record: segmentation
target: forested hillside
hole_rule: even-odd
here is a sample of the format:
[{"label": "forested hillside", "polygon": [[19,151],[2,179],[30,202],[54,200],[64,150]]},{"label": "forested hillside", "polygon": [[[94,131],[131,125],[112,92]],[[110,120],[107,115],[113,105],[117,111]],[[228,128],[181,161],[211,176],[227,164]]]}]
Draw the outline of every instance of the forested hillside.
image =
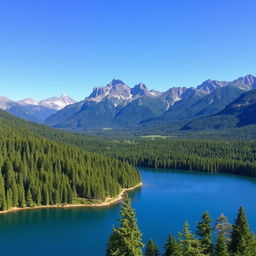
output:
[{"label": "forested hillside", "polygon": [[113,142],[108,145],[105,143],[101,142],[99,147],[95,147],[94,144],[84,144],[80,141],[80,147],[87,148],[88,150],[98,152],[115,158],[124,161],[128,161],[130,164],[135,165],[156,168],[171,168],[189,170],[194,170],[210,172],[220,172],[256,177],[256,142],[224,142],[220,141],[216,142],[212,141],[187,140],[179,139],[156,139],[154,140],[143,140],[131,142]]},{"label": "forested hillside", "polygon": [[[171,138],[161,139],[137,139],[133,141],[120,141],[108,140],[55,130],[47,127],[25,122],[8,115],[10,125],[15,125],[20,127],[24,127],[32,133],[40,135],[53,140],[64,142],[68,144],[76,146],[87,151],[99,153],[106,156],[127,162],[134,166],[142,166],[156,168],[173,168],[189,170],[194,170],[210,172],[220,172],[236,174],[253,177],[256,177],[256,142],[252,141],[225,141],[178,139]],[[7,114],[3,112],[0,112],[0,116]]]},{"label": "forested hillside", "polygon": [[138,172],[128,164],[93,153],[86,152],[76,147],[62,143],[43,138],[24,128],[30,124],[14,118],[1,111],[0,126],[0,146],[1,150],[0,159],[0,210],[5,210],[14,207],[21,207],[43,205],[82,203],[92,200],[103,200],[107,197],[114,197],[120,192],[122,188],[127,188],[135,185],[140,182],[140,177]]}]

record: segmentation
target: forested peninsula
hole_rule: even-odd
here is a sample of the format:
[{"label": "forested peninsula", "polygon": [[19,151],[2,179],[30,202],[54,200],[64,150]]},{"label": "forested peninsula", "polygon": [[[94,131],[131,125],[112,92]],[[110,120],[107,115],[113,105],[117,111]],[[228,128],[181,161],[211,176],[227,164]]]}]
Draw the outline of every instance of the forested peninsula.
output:
[{"label": "forested peninsula", "polygon": [[139,172],[128,163],[94,153],[91,153],[70,145],[46,139],[38,135],[33,134],[23,127],[19,126],[15,127],[15,123],[9,125],[12,118],[4,114],[7,118],[0,117],[0,146],[1,150],[0,159],[0,210],[5,211],[9,209],[40,206],[83,204],[87,205],[103,203],[111,198],[115,199],[124,190],[138,185],[141,181]]}]

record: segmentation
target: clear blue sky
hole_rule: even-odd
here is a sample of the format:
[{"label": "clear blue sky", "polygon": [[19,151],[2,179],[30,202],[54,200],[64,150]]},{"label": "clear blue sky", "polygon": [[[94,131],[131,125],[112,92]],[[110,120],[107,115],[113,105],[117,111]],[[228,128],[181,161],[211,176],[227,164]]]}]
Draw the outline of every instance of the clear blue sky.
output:
[{"label": "clear blue sky", "polygon": [[209,78],[221,80],[230,80],[249,73],[256,74],[256,14],[256,0],[0,0],[0,94],[16,100],[30,96],[37,99],[60,94],[64,92],[77,99],[81,99],[88,95],[94,86],[104,85],[114,78],[118,78],[131,85],[141,82],[146,83],[149,88],[164,90],[172,86],[195,86]]}]

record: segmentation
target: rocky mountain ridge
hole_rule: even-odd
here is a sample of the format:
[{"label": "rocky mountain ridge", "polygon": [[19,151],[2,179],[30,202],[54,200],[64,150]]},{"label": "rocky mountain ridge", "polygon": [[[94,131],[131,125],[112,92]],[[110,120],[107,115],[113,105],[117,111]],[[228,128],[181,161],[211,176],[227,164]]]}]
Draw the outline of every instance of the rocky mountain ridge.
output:
[{"label": "rocky mountain ridge", "polygon": [[221,110],[244,92],[256,88],[256,77],[250,75],[246,75],[230,82],[213,80],[207,80],[197,87],[173,87],[164,92],[157,91],[148,89],[146,84],[140,83],[131,88],[121,80],[115,78],[105,86],[95,87],[92,93],[82,101],[68,106],[49,117],[46,121],[46,124],[58,128],[79,130],[101,128],[124,127],[149,123],[168,123],[177,120],[192,119],[198,117],[216,113]]},{"label": "rocky mountain ridge", "polygon": [[48,99],[39,101],[29,98],[16,102],[4,97],[0,97],[0,107],[10,113],[18,117],[31,121],[40,123],[59,128],[77,130],[115,128],[123,128],[140,125],[147,126],[163,124],[167,124],[181,120],[189,120],[215,114],[221,111],[229,104],[245,92],[256,88],[256,77],[252,75],[247,75],[229,82],[208,79],[196,87],[172,87],[166,91],[162,92],[150,89],[143,83],[138,83],[132,88],[119,79],[114,79],[105,86],[95,87],[90,95],[80,102],[71,99],[68,95],[64,94],[59,97],[52,97]]}]

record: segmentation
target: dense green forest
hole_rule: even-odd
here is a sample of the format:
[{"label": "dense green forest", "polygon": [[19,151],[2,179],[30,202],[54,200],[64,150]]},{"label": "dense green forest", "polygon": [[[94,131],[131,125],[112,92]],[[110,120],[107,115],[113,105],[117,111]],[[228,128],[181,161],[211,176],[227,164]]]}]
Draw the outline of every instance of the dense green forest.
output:
[{"label": "dense green forest", "polygon": [[256,145],[254,142],[224,142],[181,140],[158,140],[160,139],[152,141],[143,141],[131,143],[117,143],[110,148],[109,150],[105,147],[106,155],[110,155],[118,159],[128,161],[131,165],[136,165],[155,168],[171,168],[189,170],[194,170],[212,172],[220,172],[236,174],[254,177],[256,176],[256,153],[255,155]]},{"label": "dense green forest", "polygon": [[66,144],[46,139],[30,132],[25,128],[20,126],[10,125],[8,119],[0,118],[0,146],[1,150],[0,159],[0,210],[5,210],[14,207],[21,207],[43,205],[65,204],[78,203],[89,203],[90,201],[103,200],[107,197],[114,197],[120,192],[122,188],[128,188],[137,184],[140,182],[140,176],[137,170],[132,167],[127,163],[113,159],[94,153],[90,153],[76,147]]},{"label": "dense green forest", "polygon": [[107,247],[106,256],[121,256],[125,255],[134,256],[161,256],[159,255],[168,256],[256,256],[256,243],[255,236],[250,229],[243,207],[239,208],[237,216],[233,225],[229,223],[227,218],[222,213],[219,217],[215,223],[214,223],[207,212],[203,213],[200,220],[197,225],[195,234],[191,231],[189,223],[186,221],[181,232],[176,237],[169,234],[165,244],[161,253],[157,246],[151,238],[146,245],[143,254],[142,234],[138,227],[135,213],[131,206],[130,199],[126,196],[120,212],[121,218],[119,219],[120,225],[118,228],[114,227],[108,242]]},{"label": "dense green forest", "polygon": [[168,138],[163,139],[159,138],[151,139],[146,139],[138,138],[134,140],[109,140],[61,131],[20,120],[0,111],[0,116],[11,126],[19,127],[20,130],[39,135],[49,139],[66,143],[91,152],[95,152],[106,156],[120,160],[125,161],[134,166],[140,166],[156,168],[172,168],[188,170],[194,170],[210,172],[220,172],[256,177],[256,141],[225,141],[203,140],[182,139]]}]

